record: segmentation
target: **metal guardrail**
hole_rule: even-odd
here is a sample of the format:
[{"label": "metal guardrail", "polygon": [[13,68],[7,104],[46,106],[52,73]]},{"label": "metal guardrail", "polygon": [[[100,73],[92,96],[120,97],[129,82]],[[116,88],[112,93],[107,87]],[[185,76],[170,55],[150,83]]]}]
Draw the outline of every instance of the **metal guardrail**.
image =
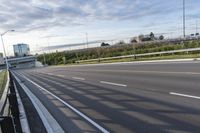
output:
[{"label": "metal guardrail", "polygon": [[130,55],[120,56],[112,57],[100,58],[85,60],[80,60],[75,62],[78,63],[89,62],[94,61],[100,61],[98,62],[105,60],[118,59],[129,58],[134,57],[134,58],[146,56],[155,55],[170,54],[185,52],[191,52],[200,51],[200,48],[191,48],[189,49],[185,49],[173,50],[167,51],[155,52],[151,53],[137,54]]},{"label": "metal guardrail", "polygon": [[1,131],[0,132],[3,133],[16,133],[14,126],[13,119],[12,117],[8,116],[3,116],[5,117],[0,117],[0,119]]},{"label": "metal guardrail", "polygon": [[10,72],[8,72],[7,81],[2,97],[0,101],[0,133],[22,133],[22,129],[20,121],[20,116],[17,99],[16,92],[14,86],[14,84],[12,76]]}]

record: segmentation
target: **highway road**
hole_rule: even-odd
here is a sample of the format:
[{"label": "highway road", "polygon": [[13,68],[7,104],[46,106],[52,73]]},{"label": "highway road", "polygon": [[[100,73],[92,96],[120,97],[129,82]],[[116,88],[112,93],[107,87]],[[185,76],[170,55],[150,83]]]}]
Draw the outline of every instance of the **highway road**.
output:
[{"label": "highway road", "polygon": [[17,75],[24,83],[40,100],[60,125],[65,132],[71,132],[75,133],[82,132],[105,132],[128,133],[146,133],[167,132],[188,133],[200,133],[200,61],[189,61],[187,62],[177,62],[133,63],[106,64],[100,65],[65,66],[20,70],[14,70]]}]

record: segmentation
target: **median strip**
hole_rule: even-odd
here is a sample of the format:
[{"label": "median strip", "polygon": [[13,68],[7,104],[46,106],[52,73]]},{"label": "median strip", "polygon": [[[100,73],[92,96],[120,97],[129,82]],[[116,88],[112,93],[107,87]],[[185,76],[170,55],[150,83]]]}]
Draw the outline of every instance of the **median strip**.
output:
[{"label": "median strip", "polygon": [[200,97],[198,96],[196,96],[184,94],[172,92],[169,93],[169,94],[178,96],[191,98],[198,99],[200,99]]},{"label": "median strip", "polygon": [[105,84],[113,85],[122,87],[126,87],[128,86],[124,84],[120,84],[111,82],[104,81],[100,81],[100,83]]}]

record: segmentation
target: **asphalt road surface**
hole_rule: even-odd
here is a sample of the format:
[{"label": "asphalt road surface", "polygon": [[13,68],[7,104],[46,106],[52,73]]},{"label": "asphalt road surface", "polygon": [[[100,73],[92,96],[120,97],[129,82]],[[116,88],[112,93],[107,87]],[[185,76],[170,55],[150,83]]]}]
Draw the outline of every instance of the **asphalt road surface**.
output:
[{"label": "asphalt road surface", "polygon": [[[81,132],[103,132],[130,133],[135,132],[142,133],[146,132],[151,133],[161,132],[200,133],[200,61],[192,61],[190,62],[176,62],[154,63],[125,63],[119,64],[97,65],[69,66],[49,67],[37,69],[15,70],[15,73],[22,74],[18,76],[41,101],[57,121],[63,129],[64,131],[76,133]],[[39,87],[42,87],[58,97],[59,99],[54,97],[45,91],[44,91]],[[80,112],[81,114],[76,112],[65,104],[68,104]]]}]

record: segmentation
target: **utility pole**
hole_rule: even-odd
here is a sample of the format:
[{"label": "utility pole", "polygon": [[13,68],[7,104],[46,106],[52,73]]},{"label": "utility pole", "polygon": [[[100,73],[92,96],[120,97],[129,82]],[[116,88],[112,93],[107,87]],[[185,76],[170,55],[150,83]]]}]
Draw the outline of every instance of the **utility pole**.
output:
[{"label": "utility pole", "polygon": [[185,0],[183,0],[183,37],[185,38],[186,35],[185,30]]},{"label": "utility pole", "polygon": [[46,65],[46,61],[45,52],[43,54],[43,59],[44,65]]},{"label": "utility pole", "polygon": [[50,53],[50,48],[49,45],[50,47],[49,41],[49,37],[47,37],[48,49],[48,53]]},{"label": "utility pole", "polygon": [[43,55],[43,60],[45,66],[46,64],[46,57],[45,53],[44,48],[42,49]]},{"label": "utility pole", "polygon": [[196,33],[198,33],[198,20],[196,20]]}]

